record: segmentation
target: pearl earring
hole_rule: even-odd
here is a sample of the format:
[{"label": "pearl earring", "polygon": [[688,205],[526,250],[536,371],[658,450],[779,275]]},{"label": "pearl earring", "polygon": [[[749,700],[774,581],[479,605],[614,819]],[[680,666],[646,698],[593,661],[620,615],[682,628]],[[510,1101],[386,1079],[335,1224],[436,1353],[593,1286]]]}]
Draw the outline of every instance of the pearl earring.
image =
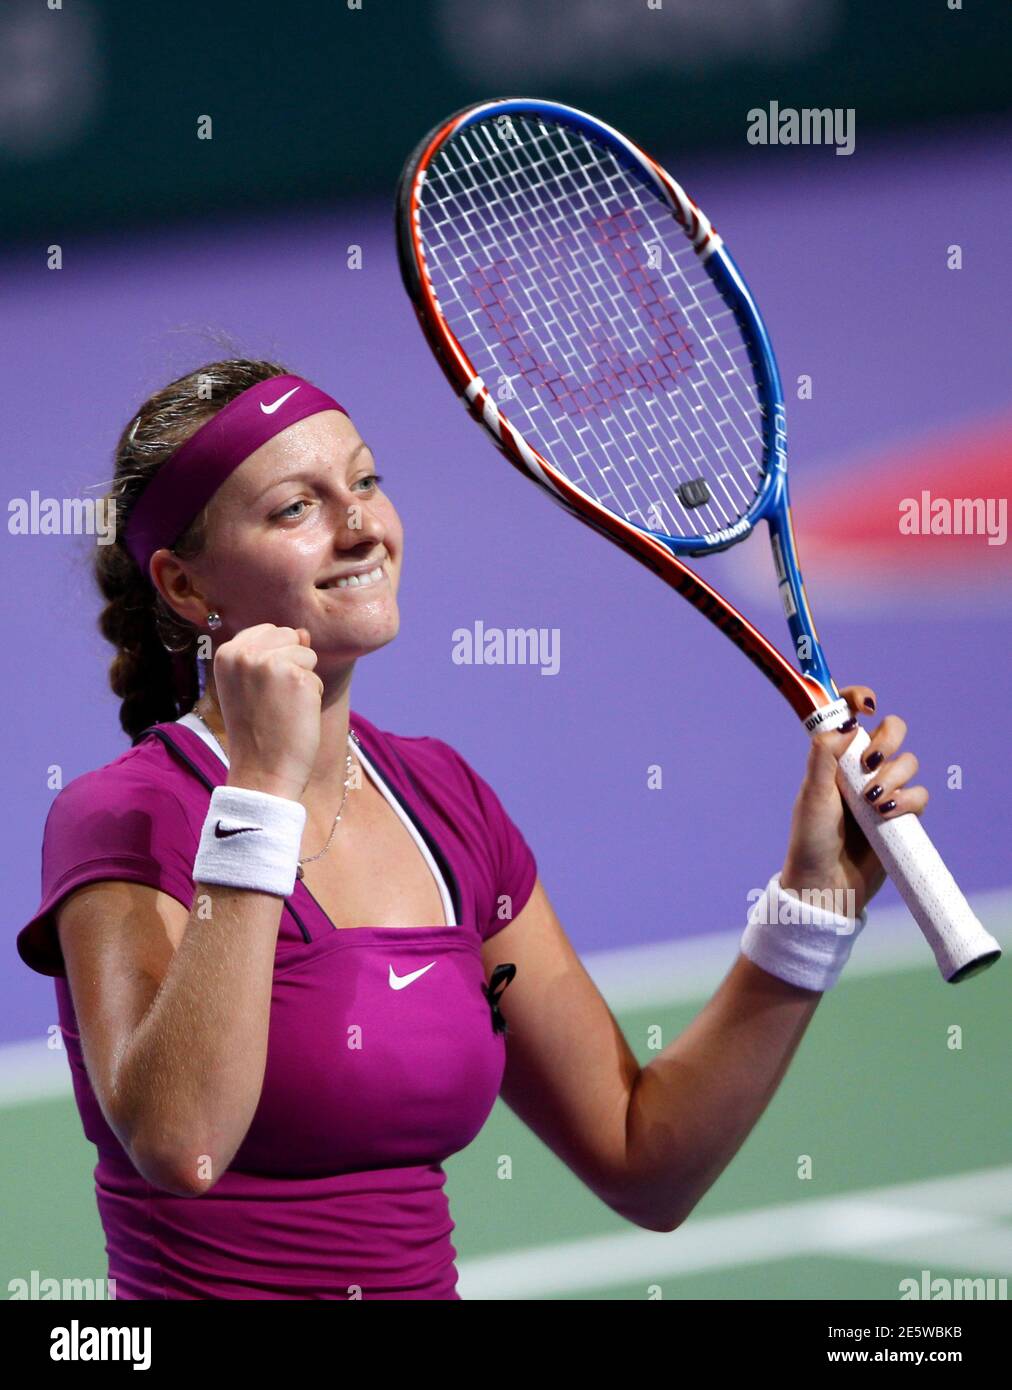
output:
[{"label": "pearl earring", "polygon": [[222,621],[220,615],[214,611],[210,611],[207,616],[207,625],[212,630],[216,630],[222,626]]}]

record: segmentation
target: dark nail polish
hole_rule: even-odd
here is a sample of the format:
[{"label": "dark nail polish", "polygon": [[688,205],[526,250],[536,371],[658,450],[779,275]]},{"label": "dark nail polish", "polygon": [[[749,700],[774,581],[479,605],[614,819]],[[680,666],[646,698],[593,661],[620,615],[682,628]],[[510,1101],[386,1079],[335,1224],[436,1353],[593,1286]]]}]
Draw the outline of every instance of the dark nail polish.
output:
[{"label": "dark nail polish", "polygon": [[878,750],[874,750],[868,753],[865,760],[865,764],[868,771],[873,771],[883,760],[883,754]]},{"label": "dark nail polish", "polygon": [[876,707],[874,700],[870,697],[865,697],[863,703],[869,710],[874,711]]},{"label": "dark nail polish", "polygon": [[836,732],[847,733],[857,727],[857,721],[856,717],[851,717],[837,728]]},{"label": "dark nail polish", "polygon": [[878,807],[879,812],[883,814],[895,810],[896,804],[894,800],[889,800],[889,801]]},{"label": "dark nail polish", "polygon": [[875,802],[882,793],[883,789],[881,785],[876,785],[864,794],[866,798],[869,802]]}]

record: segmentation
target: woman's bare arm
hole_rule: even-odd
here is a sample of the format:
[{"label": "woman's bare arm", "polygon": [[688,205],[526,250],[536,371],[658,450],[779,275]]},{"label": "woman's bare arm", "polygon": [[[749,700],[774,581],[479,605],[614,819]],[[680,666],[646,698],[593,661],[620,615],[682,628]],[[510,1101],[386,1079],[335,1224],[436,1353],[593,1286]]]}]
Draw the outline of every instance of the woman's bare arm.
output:
[{"label": "woman's bare arm", "polygon": [[103,1113],[140,1173],[155,1185],[182,1195],[199,1195],[220,1178],[243,1140],[258,1103],[265,1069],[271,988],[282,901],[274,895],[198,883],[191,913],[172,897],[145,885],[103,880],[76,890],[58,910],[57,924],[88,1071]]},{"label": "woman's bare arm", "polygon": [[660,1229],[673,1230],[686,1218],[731,1161],[771,1101],[823,996],[770,975],[740,954],[716,992],[685,1030],[638,1074],[631,1093],[627,1119],[627,1144],[631,1160],[630,1191],[649,1195],[652,1210],[661,1214]]}]

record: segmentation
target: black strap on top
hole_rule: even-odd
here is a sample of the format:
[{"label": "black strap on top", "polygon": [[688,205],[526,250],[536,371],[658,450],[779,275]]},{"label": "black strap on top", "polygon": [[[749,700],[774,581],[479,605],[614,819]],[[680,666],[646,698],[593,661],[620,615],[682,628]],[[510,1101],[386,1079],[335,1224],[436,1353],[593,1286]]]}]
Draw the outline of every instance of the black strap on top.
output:
[{"label": "black strap on top", "polygon": [[502,963],[495,967],[489,985],[483,986],[483,991],[490,1005],[492,1017],[493,1032],[505,1034],[507,1030],[507,1023],[498,1006],[498,1001],[501,995],[516,974],[516,966],[512,963]]}]

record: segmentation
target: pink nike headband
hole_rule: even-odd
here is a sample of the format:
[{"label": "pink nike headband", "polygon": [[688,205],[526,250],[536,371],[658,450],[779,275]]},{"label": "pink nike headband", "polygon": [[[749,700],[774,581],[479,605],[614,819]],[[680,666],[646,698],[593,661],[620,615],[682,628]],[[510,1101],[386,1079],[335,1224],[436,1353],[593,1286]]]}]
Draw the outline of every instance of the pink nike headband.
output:
[{"label": "pink nike headband", "polygon": [[148,576],[151,557],[159,548],[172,546],[228,477],[255,450],[286,428],[312,415],[328,410],[349,413],[331,396],[297,375],[280,375],[248,387],[201,426],[166,461],[141,493],[125,529],[124,542],[144,575]]}]

